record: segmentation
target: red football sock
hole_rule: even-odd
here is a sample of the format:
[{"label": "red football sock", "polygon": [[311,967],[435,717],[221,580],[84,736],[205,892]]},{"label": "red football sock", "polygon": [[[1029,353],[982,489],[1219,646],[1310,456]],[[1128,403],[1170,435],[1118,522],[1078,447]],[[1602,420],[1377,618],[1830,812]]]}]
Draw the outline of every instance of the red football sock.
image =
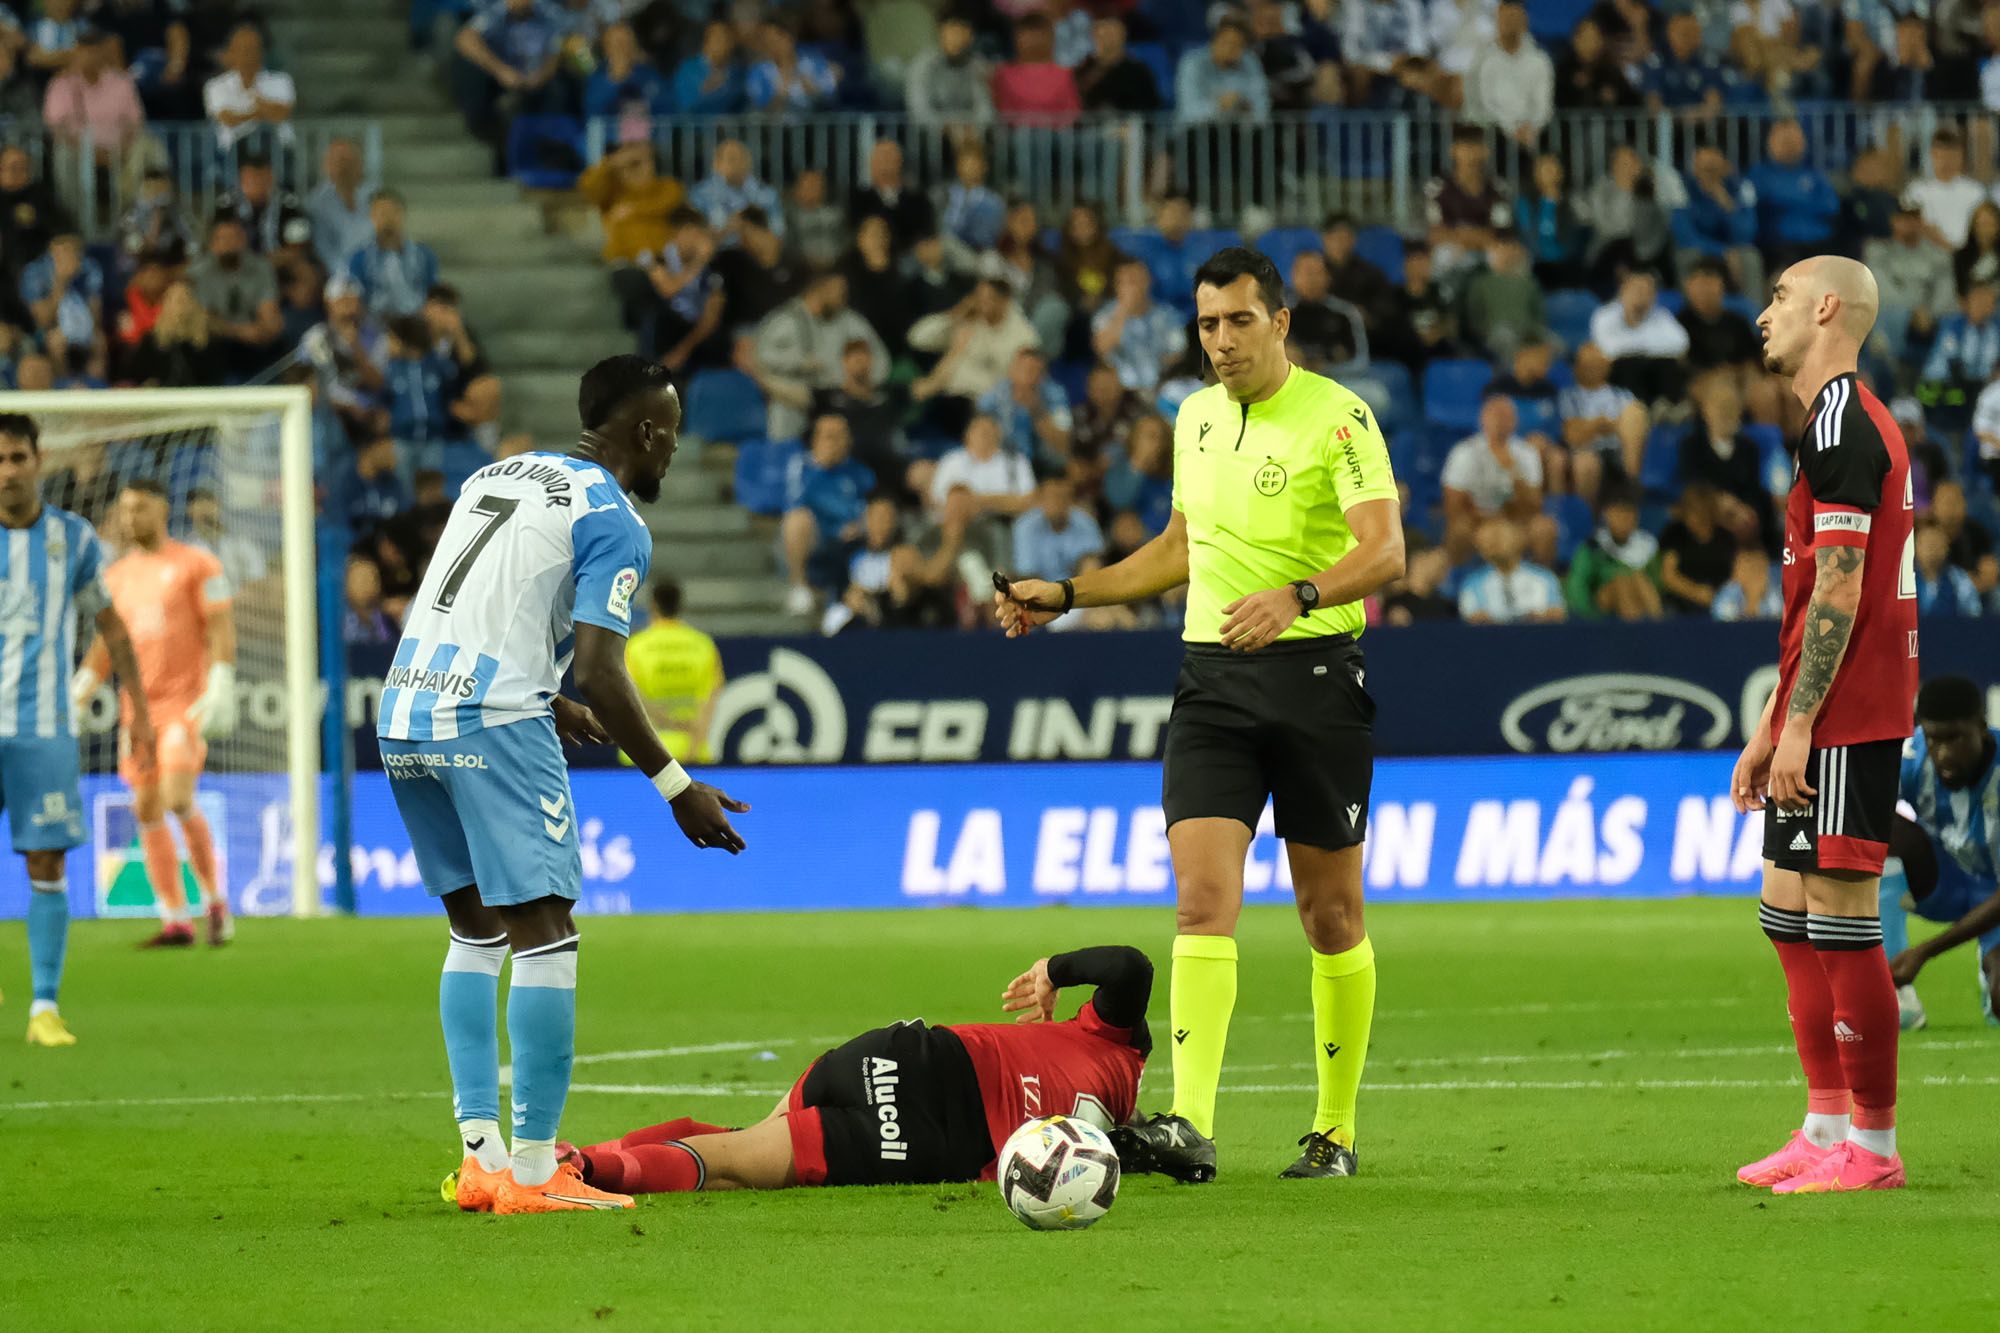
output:
[{"label": "red football sock", "polygon": [[693,1147],[677,1142],[661,1144],[645,1144],[600,1154],[592,1153],[591,1183],[598,1188],[620,1193],[639,1194],[694,1191],[699,1189],[705,1176],[705,1167]]},{"label": "red football sock", "polygon": [[1760,921],[1778,953],[1787,983],[1788,1013],[1808,1090],[1808,1112],[1843,1116],[1850,1112],[1850,1092],[1839,1045],[1834,1038],[1835,1004],[1822,958],[1806,939],[1806,914],[1776,908],[1760,903]]},{"label": "red football sock", "polygon": [[710,1134],[729,1132],[728,1128],[704,1123],[688,1117],[683,1117],[633,1131],[622,1136],[615,1146],[630,1147],[651,1144],[658,1144]]},{"label": "red football sock", "polygon": [[1829,917],[1813,914],[1810,930],[1832,997],[1831,1027],[1846,1081],[1852,1089],[1855,1127],[1865,1130],[1894,1128],[1900,1024],[1895,988],[1881,941],[1879,920],[1872,918]]}]

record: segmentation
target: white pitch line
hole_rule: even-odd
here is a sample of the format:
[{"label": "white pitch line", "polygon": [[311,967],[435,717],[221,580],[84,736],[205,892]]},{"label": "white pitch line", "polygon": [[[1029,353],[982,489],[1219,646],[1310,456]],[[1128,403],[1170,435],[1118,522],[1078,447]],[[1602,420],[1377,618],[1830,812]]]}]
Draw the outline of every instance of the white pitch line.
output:
[{"label": "white pitch line", "polygon": [[[1648,1050],[1608,1050],[1589,1052],[1540,1052],[1400,1058],[1377,1054],[1377,1061],[1397,1069],[1450,1067],[1470,1065],[1509,1065],[1519,1063],[1591,1064],[1618,1060],[1669,1058],[1732,1058],[1765,1057],[1796,1054],[1795,1045],[1771,1045]],[[1918,1051],[1995,1050],[2000,1042],[1990,1038],[1932,1042],[1905,1040],[1899,1049],[1905,1057]],[[1312,1060],[1270,1064],[1230,1065],[1226,1068],[1246,1074],[1316,1069]]]},{"label": "white pitch line", "polygon": [[758,1087],[688,1084],[572,1084],[570,1094],[589,1093],[616,1095],[645,1095],[699,1097],[710,1096],[737,1096],[761,1098],[774,1098],[787,1092],[790,1087]]},{"label": "white pitch line", "polygon": [[[1375,1019],[1410,1019],[1536,1016],[1558,1016],[1566,1014],[1711,1008],[1730,1008],[1763,1001],[1741,997],[1726,996],[1682,1000],[1554,1002],[1528,1002],[1506,1005],[1475,1007],[1377,1008]],[[1259,1014],[1238,1016],[1233,1022],[1307,1022],[1314,1017],[1309,1010],[1282,1014]]]},{"label": "white pitch line", "polygon": [[[1365,1082],[1360,1090],[1367,1093],[1414,1092],[1628,1090],[1661,1091],[1729,1089],[1765,1090],[1798,1088],[1799,1080],[1457,1080],[1391,1083]],[[2000,1087],[2000,1076],[1928,1076],[1902,1081],[1928,1087]],[[1316,1083],[1232,1085],[1225,1083],[1220,1090],[1229,1093],[1256,1094],[1298,1094],[1318,1091]]]},{"label": "white pitch line", "polygon": [[604,1052],[592,1054],[578,1054],[572,1062],[576,1065],[635,1061],[651,1059],[769,1050],[777,1047],[796,1045],[812,1039],[786,1038],[766,1040],[721,1042],[648,1049]]},{"label": "white pitch line", "polygon": [[358,1093],[231,1095],[145,1098],[98,1098],[0,1103],[0,1112],[88,1108],[132,1108],[221,1105],[346,1103],[368,1101],[416,1099],[444,1095],[430,1092],[378,1092]]},{"label": "white pitch line", "polygon": [[[1363,1092],[1520,1092],[1589,1090],[1660,1091],[1730,1089],[1769,1090],[1797,1088],[1797,1079],[1749,1080],[1494,1080],[1365,1082]],[[0,1103],[0,1113],[54,1110],[183,1107],[226,1105],[286,1105],[434,1099],[448,1096],[444,1090],[354,1093],[53,1100]],[[689,1084],[577,1084],[570,1092],[619,1095],[770,1098],[785,1092],[782,1088]],[[1903,1081],[1926,1087],[2000,1087],[2000,1076],[1932,1075]],[[1317,1084],[1303,1083],[1224,1085],[1224,1091],[1245,1095],[1310,1093],[1316,1091]]]}]

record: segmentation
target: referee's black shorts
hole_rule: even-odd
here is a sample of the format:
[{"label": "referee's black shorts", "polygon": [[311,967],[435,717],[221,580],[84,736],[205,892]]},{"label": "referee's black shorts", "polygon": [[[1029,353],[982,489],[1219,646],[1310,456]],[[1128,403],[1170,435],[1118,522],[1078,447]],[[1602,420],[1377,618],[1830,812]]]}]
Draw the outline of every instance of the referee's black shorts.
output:
[{"label": "referee's black shorts", "polygon": [[1212,644],[1189,644],[1178,681],[1165,745],[1163,805],[1168,826],[1187,818],[1232,817],[1255,830],[1267,799],[1273,803],[1278,838],[1335,850],[1363,842],[1373,773],[1372,724],[1376,706],[1364,688],[1364,656],[1352,636],[1336,635],[1277,643],[1247,655]]}]

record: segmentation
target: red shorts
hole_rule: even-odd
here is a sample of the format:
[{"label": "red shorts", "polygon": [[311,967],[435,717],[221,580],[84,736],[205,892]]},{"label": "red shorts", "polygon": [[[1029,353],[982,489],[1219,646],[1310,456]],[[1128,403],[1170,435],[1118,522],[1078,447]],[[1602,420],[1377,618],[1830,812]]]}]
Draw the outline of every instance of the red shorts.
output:
[{"label": "red shorts", "polygon": [[129,748],[129,731],[121,726],[119,741],[119,772],[126,784],[134,788],[155,783],[165,774],[199,776],[205,767],[207,747],[198,725],[186,716],[192,704],[153,704],[150,714],[157,742],[155,772],[143,782],[137,763]]}]

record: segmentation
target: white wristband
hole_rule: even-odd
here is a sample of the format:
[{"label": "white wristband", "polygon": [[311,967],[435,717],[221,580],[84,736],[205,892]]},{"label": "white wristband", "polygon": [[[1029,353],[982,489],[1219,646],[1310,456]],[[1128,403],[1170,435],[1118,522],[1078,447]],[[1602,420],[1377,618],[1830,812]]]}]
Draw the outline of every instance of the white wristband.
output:
[{"label": "white wristband", "polygon": [[652,781],[665,800],[671,802],[692,785],[693,779],[678,762],[670,759],[667,765],[652,777]]}]

